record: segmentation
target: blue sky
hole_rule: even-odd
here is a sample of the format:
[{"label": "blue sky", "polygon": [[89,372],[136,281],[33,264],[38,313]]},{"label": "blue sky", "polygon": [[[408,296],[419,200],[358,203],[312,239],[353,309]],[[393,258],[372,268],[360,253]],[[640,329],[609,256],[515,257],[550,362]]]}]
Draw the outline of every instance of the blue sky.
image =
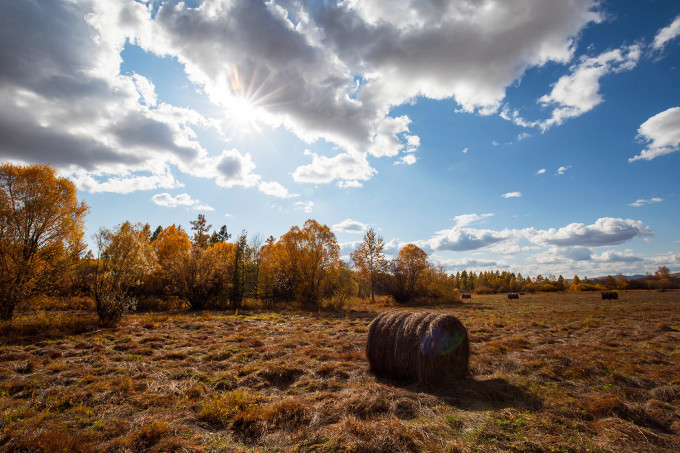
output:
[{"label": "blue sky", "polygon": [[368,227],[378,228],[391,255],[408,242],[416,243],[450,271],[504,269],[530,274],[591,276],[653,272],[661,264],[680,271],[678,172],[680,168],[680,3],[675,1],[509,0],[458,1],[362,0],[329,1],[283,0],[227,0],[196,2],[102,0],[38,1],[0,3],[0,159],[17,163],[49,162],[74,181],[91,210],[87,220],[88,237],[98,229],[129,220],[165,226],[175,223],[185,227],[202,212],[216,228],[225,223],[231,232],[278,236],[311,217],[332,227],[347,256]]}]

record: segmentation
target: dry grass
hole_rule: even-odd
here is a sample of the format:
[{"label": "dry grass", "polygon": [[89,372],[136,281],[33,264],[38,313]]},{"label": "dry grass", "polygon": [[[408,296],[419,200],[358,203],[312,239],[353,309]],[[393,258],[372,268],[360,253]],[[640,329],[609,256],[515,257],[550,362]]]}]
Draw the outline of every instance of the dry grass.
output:
[{"label": "dry grass", "polygon": [[470,366],[474,377],[434,392],[374,378],[363,354],[369,322],[386,307],[333,313],[243,311],[237,316],[222,312],[146,314],[127,316],[118,327],[99,327],[93,314],[79,313],[34,313],[0,325],[0,451],[315,451],[398,452],[435,451],[595,451],[599,452],[680,451],[680,292],[620,292],[618,301],[602,301],[599,294],[536,294],[510,302],[502,295],[478,296],[464,304],[426,310],[454,314],[467,328],[471,342]]}]

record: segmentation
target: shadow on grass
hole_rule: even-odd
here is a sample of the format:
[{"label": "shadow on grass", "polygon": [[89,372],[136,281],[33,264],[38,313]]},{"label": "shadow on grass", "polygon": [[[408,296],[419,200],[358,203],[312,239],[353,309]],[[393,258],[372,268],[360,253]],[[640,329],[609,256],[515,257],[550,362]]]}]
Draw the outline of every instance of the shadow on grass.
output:
[{"label": "shadow on grass", "polygon": [[43,341],[54,340],[93,331],[102,328],[97,316],[92,313],[79,313],[73,312],[69,313],[57,312],[49,313],[40,312],[36,313],[24,313],[9,321],[0,321],[0,345],[18,345],[35,344]]},{"label": "shadow on grass", "polygon": [[439,398],[443,403],[462,409],[483,411],[494,409],[512,408],[526,410],[536,411],[543,409],[543,400],[530,392],[503,379],[499,378],[480,379],[468,378],[457,380],[445,385],[434,387],[425,387],[414,384],[406,384],[383,378],[375,379],[383,384],[397,386],[413,392],[423,392]]},{"label": "shadow on grass", "polygon": [[440,387],[429,392],[448,404],[458,407],[473,410],[481,410],[509,408],[514,408],[528,410],[540,410],[543,406],[542,399],[522,388],[512,384],[501,378],[480,379],[468,378],[456,381],[444,387]]}]

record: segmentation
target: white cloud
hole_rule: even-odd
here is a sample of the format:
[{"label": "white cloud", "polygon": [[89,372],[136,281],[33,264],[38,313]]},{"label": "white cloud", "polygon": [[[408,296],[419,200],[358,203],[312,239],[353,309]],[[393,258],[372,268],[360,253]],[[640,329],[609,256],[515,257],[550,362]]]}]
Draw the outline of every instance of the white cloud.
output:
[{"label": "white cloud", "polygon": [[191,196],[186,193],[179,194],[174,197],[167,193],[160,193],[152,196],[151,201],[160,206],[169,207],[185,206],[197,211],[215,211],[210,205],[200,204],[199,200],[192,199]]},{"label": "white cloud", "polygon": [[452,259],[450,258],[443,258],[435,255],[431,257],[431,261],[438,265],[442,266],[449,271],[460,271],[464,270],[473,271],[495,269],[503,269],[509,267],[507,263],[489,259],[465,258]]},{"label": "white cloud", "polygon": [[493,216],[492,213],[481,214],[481,215],[472,213],[474,214],[465,214],[456,216],[453,218],[455,227],[462,227],[474,223],[478,222],[486,218]]},{"label": "white cloud", "polygon": [[402,164],[407,165],[412,165],[416,163],[417,159],[413,154],[408,154],[404,156],[403,156],[398,160],[393,163],[396,165]]},{"label": "white cloud", "polygon": [[680,149],[680,107],[674,107],[657,114],[643,123],[638,130],[638,138],[649,143],[647,148],[638,155],[628,159],[629,162],[640,160],[651,160],[657,157],[676,152]]},{"label": "white cloud", "polygon": [[300,194],[292,194],[281,184],[277,182],[271,181],[273,182],[261,182],[258,187],[260,191],[268,195],[277,197],[282,198],[292,198],[300,196]]},{"label": "white cloud", "polygon": [[634,202],[629,204],[629,206],[636,207],[640,207],[649,204],[662,202],[663,200],[662,198],[654,197],[655,198],[647,199],[639,199]]},{"label": "white cloud", "polygon": [[521,192],[516,191],[514,192],[509,192],[502,195],[500,196],[503,198],[517,198],[522,197],[522,196]]},{"label": "white cloud", "polygon": [[535,173],[539,175],[542,174],[546,173],[546,169],[544,168],[540,169]]},{"label": "white cloud", "polygon": [[193,210],[198,211],[206,211],[211,212],[209,211],[214,211],[215,209],[208,205],[202,204],[198,205],[196,205],[192,207]]},{"label": "white cloud", "polygon": [[581,223],[573,223],[559,229],[537,230],[531,228],[523,231],[524,235],[532,242],[540,245],[565,247],[578,246],[595,247],[620,244],[636,237],[649,236],[653,234],[650,228],[646,226],[640,221],[636,220],[604,217],[597,220],[594,224],[588,225]]},{"label": "white cloud", "polygon": [[543,132],[553,126],[558,126],[568,119],[578,117],[589,111],[604,101],[600,91],[600,79],[609,74],[632,70],[637,64],[642,54],[640,46],[636,44],[608,51],[593,57],[582,57],[579,63],[570,68],[570,73],[561,77],[554,85],[551,92],[539,98],[538,102],[546,107],[552,107],[551,117],[545,120],[529,121],[522,118],[518,111],[512,111],[506,106],[501,113],[501,117],[523,127],[539,127]]},{"label": "white cloud", "polygon": [[338,181],[337,185],[341,188],[359,188],[363,187],[363,183],[359,181],[355,180],[344,180],[342,181]]},{"label": "white cloud", "polygon": [[[159,174],[166,165],[195,176],[213,178],[220,187],[252,187],[261,183],[250,157],[234,151],[213,156],[201,144],[194,127],[207,125],[224,131],[220,123],[187,110],[159,103],[151,80],[138,74],[121,75],[121,51],[129,43],[162,57],[174,58],[181,64],[189,80],[231,119],[243,118],[286,128],[308,143],[322,139],[339,146],[341,154],[294,170],[301,180],[331,181],[366,181],[375,175],[365,156],[393,156],[417,150],[421,140],[409,131],[410,118],[389,116],[390,109],[419,98],[454,99],[465,112],[494,113],[505,97],[505,89],[520,79],[527,69],[551,62],[567,63],[573,56],[576,40],[586,25],[603,20],[597,0],[490,0],[481,3],[384,1],[376,0],[313,3],[236,0],[194,4],[186,2],[145,3],[117,0],[57,2],[4,2],[0,8],[3,21],[0,44],[5,51],[0,57],[0,157],[49,163],[74,173],[80,170],[119,178],[137,170]],[[335,171],[327,167],[337,164],[343,169]],[[354,160],[349,167],[338,161]]]},{"label": "white cloud", "polygon": [[525,139],[531,137],[531,134],[524,132],[519,134],[518,133],[517,140],[519,140],[520,141]]},{"label": "white cloud", "polygon": [[297,210],[302,211],[306,213],[311,213],[313,209],[314,203],[314,202],[309,201],[307,202],[296,202],[294,205],[294,209]]},{"label": "white cloud", "polygon": [[657,50],[661,49],[671,40],[675,38],[680,35],[680,16],[677,16],[670,25],[666,27],[661,29],[657,34],[654,39],[653,48]]},{"label": "white cloud", "polygon": [[152,196],[151,201],[160,206],[172,207],[183,206],[190,206],[194,205],[199,202],[191,198],[188,194],[184,193],[174,196],[174,197],[167,193],[160,193]]},{"label": "white cloud", "polygon": [[342,222],[338,224],[333,225],[332,228],[335,231],[348,233],[361,234],[366,230],[367,226],[357,221],[351,219],[347,219]]},{"label": "white cloud", "polygon": [[557,175],[564,175],[567,170],[571,168],[571,165],[567,166],[560,166],[557,171],[556,174]]},{"label": "white cloud", "polygon": [[[455,223],[452,228],[436,232],[432,238],[413,242],[418,246],[429,251],[452,251],[457,252],[484,249],[494,253],[509,255],[536,251],[543,247],[550,247],[549,251],[534,256],[545,262],[557,262],[557,255],[575,260],[589,260],[591,252],[589,248],[618,245],[637,237],[643,238],[654,233],[640,221],[628,219],[608,218],[600,218],[593,224],[573,223],[558,229],[538,230],[534,228],[497,230],[472,228],[466,226],[491,215],[468,214],[454,218]],[[519,241],[523,238],[535,245],[520,246]]]},{"label": "white cloud", "polygon": [[608,250],[599,255],[593,255],[592,259],[597,262],[608,263],[622,262],[626,263],[630,263],[643,261],[643,259],[634,255],[629,251],[620,252],[618,251]]},{"label": "white cloud", "polygon": [[457,225],[450,229],[438,231],[431,239],[423,241],[415,241],[416,244],[425,249],[436,251],[467,251],[487,248],[495,244],[519,238],[517,233],[511,230],[497,231],[486,229],[465,228]]},{"label": "white cloud", "polygon": [[468,153],[469,149],[468,147],[467,147],[463,149],[462,152],[464,154]]},{"label": "white cloud", "polygon": [[[364,181],[369,179],[376,173],[375,169],[371,167],[364,155],[346,153],[342,153],[330,158],[307,151],[304,154],[312,156],[312,163],[310,164],[298,167],[292,174],[293,178],[296,182],[309,183],[327,183],[335,180],[352,181]],[[346,183],[345,187],[351,187],[351,183]]]},{"label": "white cloud", "polygon": [[176,180],[174,176],[170,173],[169,169],[165,168],[163,173],[159,174],[145,175],[129,175],[117,177],[113,176],[101,176],[81,170],[69,176],[79,190],[95,193],[107,192],[123,194],[131,193],[136,191],[151,190],[160,188],[169,189],[183,187],[184,185]]}]

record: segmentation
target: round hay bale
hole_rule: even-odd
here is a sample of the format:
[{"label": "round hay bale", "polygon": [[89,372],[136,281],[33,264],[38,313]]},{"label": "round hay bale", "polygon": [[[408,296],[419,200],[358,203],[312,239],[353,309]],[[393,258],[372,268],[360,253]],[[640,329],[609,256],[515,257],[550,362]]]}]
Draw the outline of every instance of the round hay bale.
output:
[{"label": "round hay bale", "polygon": [[460,321],[453,315],[426,312],[416,313],[401,311],[395,312],[383,312],[373,320],[369,327],[366,350],[371,372],[377,376],[427,385],[438,385],[469,376],[469,361],[470,349],[467,331]]}]

